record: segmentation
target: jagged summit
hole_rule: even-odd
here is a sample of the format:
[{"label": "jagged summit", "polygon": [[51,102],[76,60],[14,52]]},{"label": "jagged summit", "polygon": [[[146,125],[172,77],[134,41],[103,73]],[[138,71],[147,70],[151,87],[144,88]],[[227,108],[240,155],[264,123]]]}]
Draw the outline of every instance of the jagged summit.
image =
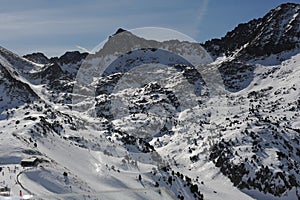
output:
[{"label": "jagged summit", "polygon": [[118,28],[118,29],[113,35],[113,36],[123,32],[128,31],[122,28]]},{"label": "jagged summit", "polygon": [[262,18],[252,20],[247,23],[240,24],[233,30],[229,32],[223,37],[220,39],[213,39],[204,43],[204,47],[214,56],[220,56],[223,54],[232,55],[238,51],[236,58],[250,59],[254,57],[266,56],[294,49],[300,47],[300,4],[291,3],[287,3],[281,5],[274,9],[273,9]]},{"label": "jagged summit", "polygon": [[36,52],[38,53],[27,54],[23,56],[25,58],[33,62],[40,64],[47,64],[51,63],[50,59],[42,53],[40,52]]},{"label": "jagged summit", "polygon": [[59,57],[53,57],[49,58],[42,53],[40,52],[24,55],[23,57],[33,62],[40,64],[41,64],[60,63],[61,65],[70,63],[74,64],[80,61],[85,58],[88,54],[89,53],[81,53],[78,51],[68,51],[61,56]]},{"label": "jagged summit", "polygon": [[88,54],[89,53],[81,53],[78,51],[73,51],[71,52],[67,52],[58,58],[57,59],[55,58],[51,58],[52,61],[56,61],[62,65],[65,64],[70,64],[68,63],[75,64],[85,58]]}]

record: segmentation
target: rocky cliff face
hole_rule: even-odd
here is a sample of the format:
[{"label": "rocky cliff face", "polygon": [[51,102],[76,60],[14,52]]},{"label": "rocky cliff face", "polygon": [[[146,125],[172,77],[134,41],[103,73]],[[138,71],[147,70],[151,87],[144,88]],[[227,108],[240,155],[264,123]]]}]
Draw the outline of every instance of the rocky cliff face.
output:
[{"label": "rocky cliff face", "polygon": [[252,20],[247,23],[238,25],[235,29],[229,32],[221,39],[213,39],[204,43],[203,46],[214,56],[221,56],[222,54],[231,55],[238,53],[234,56],[238,59],[249,59],[277,54],[289,50],[299,48],[300,38],[300,18],[299,13],[300,9],[299,4],[290,3],[286,3],[272,10],[262,18]]},{"label": "rocky cliff face", "polygon": [[24,55],[23,57],[35,63],[42,64],[50,64],[51,62],[51,60],[42,53],[38,52],[39,53],[35,53]]}]

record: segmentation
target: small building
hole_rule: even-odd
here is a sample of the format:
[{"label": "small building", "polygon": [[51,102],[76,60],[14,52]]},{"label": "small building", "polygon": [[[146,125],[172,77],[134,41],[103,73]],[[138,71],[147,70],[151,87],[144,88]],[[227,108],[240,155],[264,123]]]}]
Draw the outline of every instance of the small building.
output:
[{"label": "small building", "polygon": [[11,189],[6,186],[4,187],[0,187],[0,196],[10,196],[10,191]]},{"label": "small building", "polygon": [[25,158],[21,160],[21,166],[24,167],[34,167],[38,165],[39,161],[39,159],[35,157],[31,157],[33,158]]}]

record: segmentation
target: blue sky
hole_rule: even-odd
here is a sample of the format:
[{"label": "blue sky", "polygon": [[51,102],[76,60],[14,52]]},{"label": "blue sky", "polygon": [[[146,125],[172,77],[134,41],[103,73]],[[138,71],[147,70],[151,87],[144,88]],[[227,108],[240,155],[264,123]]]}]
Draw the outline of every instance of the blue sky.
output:
[{"label": "blue sky", "polygon": [[[90,50],[116,31],[118,27],[129,29],[144,27],[160,27],[173,29],[189,36],[200,42],[210,39],[223,36],[237,25],[255,18],[261,17],[271,9],[287,1],[275,0],[253,0],[249,1],[235,0],[144,0],[25,0],[1,0],[0,13],[0,45],[21,55],[28,53],[40,51],[45,53],[48,56],[60,56],[66,51],[75,50],[79,50],[77,46],[80,46]],[[290,2],[300,3],[300,0]]]}]

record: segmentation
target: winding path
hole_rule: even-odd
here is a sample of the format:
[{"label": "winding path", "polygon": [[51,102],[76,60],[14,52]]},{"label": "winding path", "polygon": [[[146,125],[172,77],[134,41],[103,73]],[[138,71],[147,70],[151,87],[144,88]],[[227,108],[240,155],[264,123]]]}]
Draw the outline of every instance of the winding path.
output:
[{"label": "winding path", "polygon": [[22,189],[28,193],[28,194],[33,195],[33,193],[22,185],[19,179],[19,176],[25,171],[20,171],[17,175],[17,179],[16,177],[17,182],[21,187]]}]

